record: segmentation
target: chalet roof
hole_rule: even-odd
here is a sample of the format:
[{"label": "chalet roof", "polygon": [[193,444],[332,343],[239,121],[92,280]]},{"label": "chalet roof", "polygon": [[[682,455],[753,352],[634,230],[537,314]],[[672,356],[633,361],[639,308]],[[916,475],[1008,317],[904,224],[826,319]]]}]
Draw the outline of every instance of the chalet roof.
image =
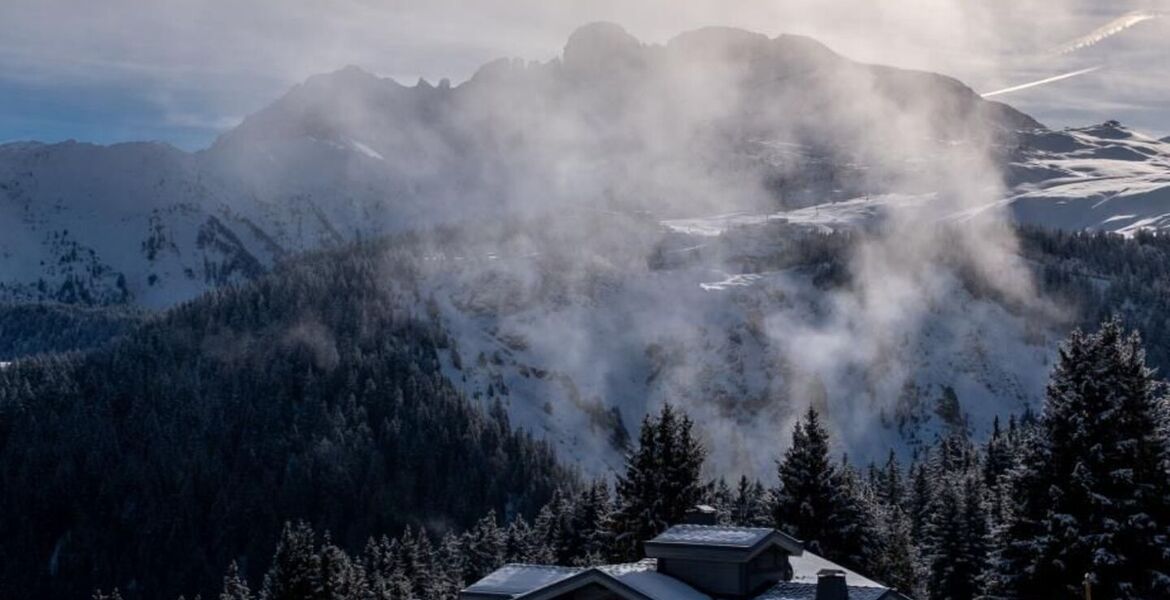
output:
[{"label": "chalet roof", "polygon": [[[772,529],[689,525],[679,525],[646,543],[647,554],[665,558],[715,555],[720,559],[742,560],[773,546],[781,547],[789,553],[789,562],[793,570],[793,580],[779,583],[751,600],[815,600],[818,573],[826,569],[844,572],[850,600],[905,600],[904,596],[874,581],[803,549],[798,540]],[[709,596],[680,580],[657,570],[658,562],[654,557],[637,562],[584,568],[518,564],[506,564],[461,592],[462,600],[550,600],[590,585],[600,585],[626,600],[712,600]]]},{"label": "chalet roof", "polygon": [[523,564],[507,564],[494,571],[465,589],[465,593],[478,596],[486,596],[508,598],[550,585],[580,572],[581,568]]},{"label": "chalet roof", "polygon": [[857,587],[886,588],[882,584],[867,578],[857,573],[847,569],[821,556],[807,551],[800,555],[789,557],[789,562],[793,570],[793,582],[812,584],[816,585],[819,572],[826,569],[838,570],[845,574],[846,584],[851,587]]},{"label": "chalet roof", "polygon": [[764,528],[700,525],[685,524],[673,526],[663,533],[645,543],[646,554],[653,557],[667,558],[680,556],[684,554],[697,556],[696,552],[729,556],[735,556],[740,560],[747,560],[770,546],[779,546],[789,555],[798,556],[803,552],[802,542],[775,529]]},{"label": "chalet roof", "polygon": [[695,545],[716,545],[749,548],[768,537],[775,530],[766,528],[696,525],[684,524],[674,526],[651,540],[654,543],[665,543]]},{"label": "chalet roof", "polygon": [[[815,600],[817,587],[815,581],[811,583],[791,581],[792,582],[781,582],[754,598],[754,600]],[[848,590],[848,600],[883,600],[887,598],[902,598],[888,588],[880,587],[872,587],[849,585]]]},{"label": "chalet roof", "polygon": [[[558,569],[559,573],[540,573],[540,567],[532,565],[508,565],[500,570],[508,569],[505,578],[512,584],[526,584],[547,577],[548,581],[522,592],[506,596],[485,593],[485,588],[465,590],[464,596],[495,597],[504,597],[527,600],[548,600],[594,584],[604,587],[626,600],[712,600],[710,597],[677,579],[658,572],[653,559],[632,563],[618,564],[580,569]],[[496,585],[495,590],[504,589]]]}]

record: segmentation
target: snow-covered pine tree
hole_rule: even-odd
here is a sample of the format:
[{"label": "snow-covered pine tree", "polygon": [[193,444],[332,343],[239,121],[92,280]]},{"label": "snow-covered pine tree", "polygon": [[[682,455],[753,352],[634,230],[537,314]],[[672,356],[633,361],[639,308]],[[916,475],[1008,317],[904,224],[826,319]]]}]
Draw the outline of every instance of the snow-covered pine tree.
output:
[{"label": "snow-covered pine tree", "polygon": [[836,470],[829,457],[829,437],[815,409],[810,408],[802,420],[797,422],[793,428],[791,444],[777,465],[778,487],[773,491],[772,516],[776,527],[804,541],[807,547],[814,552],[822,553],[834,500],[833,482]]},{"label": "snow-covered pine tree", "polygon": [[467,563],[466,554],[463,548],[460,536],[449,532],[442,539],[436,552],[435,587],[437,597],[443,599],[456,598],[459,592],[468,582],[465,576],[467,569]]},{"label": "snow-covered pine tree", "polygon": [[928,596],[931,600],[973,600],[980,592],[983,567],[986,558],[986,516],[984,512],[980,481],[975,473],[953,473],[944,476],[935,491],[923,546],[929,572],[927,584]]},{"label": "snow-covered pine tree", "polygon": [[922,539],[929,517],[929,511],[933,498],[933,491],[930,477],[925,461],[915,460],[910,467],[910,485],[907,502],[908,508],[907,512],[911,520],[912,534],[916,540]]},{"label": "snow-covered pine tree", "polygon": [[1043,594],[1078,595],[1087,579],[1096,598],[1149,598],[1170,596],[1170,476],[1166,468],[1170,447],[1164,426],[1166,415],[1166,401],[1156,395],[1153,376],[1147,367],[1139,338],[1125,335],[1117,319],[1105,322],[1095,334],[1073,333],[1063,345],[1049,384],[1037,442],[1013,478],[1013,504],[1007,523],[998,533],[994,568],[1003,571],[991,591],[1003,597],[1039,597]]},{"label": "snow-covered pine tree", "polygon": [[1007,472],[1002,483],[1004,503],[999,509],[1001,518],[993,524],[991,535],[991,551],[983,575],[983,600],[1011,600],[1044,598],[1046,587],[1036,573],[1037,558],[1043,545],[1046,534],[1042,523],[1046,510],[1046,492],[1053,483],[1051,475],[1045,468],[1046,451],[1039,431],[1031,427],[1015,445],[1017,456],[1016,464]]},{"label": "snow-covered pine tree", "polygon": [[608,485],[604,480],[598,479],[578,493],[574,500],[564,505],[565,514],[558,544],[558,564],[592,565],[601,563],[610,552],[611,519],[613,515],[613,505]]},{"label": "snow-covered pine tree", "polygon": [[481,578],[506,562],[507,543],[505,530],[498,525],[494,510],[490,511],[487,515],[478,521],[476,525],[463,535],[463,546],[467,562],[466,579],[472,581]]},{"label": "snow-covered pine tree", "polygon": [[731,513],[731,520],[733,524],[741,526],[771,526],[774,522],[770,513],[768,491],[759,480],[751,481],[745,475],[740,478],[735,490]]},{"label": "snow-covered pine tree", "polygon": [[699,479],[706,451],[694,435],[692,421],[685,415],[680,415],[667,403],[656,418],[648,415],[643,421],[638,446],[627,458],[626,472],[617,479],[618,507],[613,521],[615,558],[631,559],[642,556],[641,543],[664,531],[668,526],[681,522],[687,511],[700,501],[704,492]]},{"label": "snow-covered pine tree", "polygon": [[706,503],[716,509],[717,524],[728,525],[732,524],[732,509],[735,498],[731,489],[728,485],[725,478],[720,477],[713,485],[708,486],[708,493]]},{"label": "snow-covered pine tree", "polygon": [[695,434],[693,422],[685,412],[675,410],[667,403],[659,415],[658,431],[661,456],[659,460],[663,470],[662,493],[663,518],[667,526],[681,522],[689,511],[702,501],[704,490],[700,480],[707,452]]},{"label": "snow-covered pine tree", "polygon": [[873,578],[914,597],[920,581],[919,557],[918,544],[912,534],[910,519],[903,508],[897,505],[879,504],[876,537],[877,542],[872,573]]},{"label": "snow-covered pine tree", "polygon": [[919,556],[917,539],[913,535],[913,525],[904,502],[907,496],[901,467],[895,453],[891,450],[884,465],[880,468],[875,468],[872,487],[875,506],[875,533],[876,541],[871,573],[873,577],[905,593],[914,595],[921,581]]},{"label": "snow-covered pine tree", "polygon": [[320,598],[321,588],[319,577],[320,571],[320,560],[315,547],[315,535],[309,526],[303,522],[285,524],[271,565],[264,578],[259,596],[261,600],[315,600]]},{"label": "snow-covered pine tree", "polygon": [[368,584],[366,575],[360,563],[351,559],[343,550],[332,543],[327,535],[325,541],[318,553],[319,559],[319,599],[324,600],[363,600],[370,597],[372,591]]},{"label": "snow-covered pine tree", "polygon": [[219,600],[252,600],[253,596],[247,583],[240,572],[237,562],[233,560],[229,565],[227,573],[224,578],[222,590],[219,596]]},{"label": "snow-covered pine tree", "polygon": [[901,507],[904,500],[905,492],[901,466],[894,451],[890,449],[886,462],[878,474],[875,490],[878,500],[887,505]]},{"label": "snow-covered pine tree", "polygon": [[877,524],[879,508],[874,494],[862,480],[858,473],[848,463],[844,457],[841,464],[831,478],[832,497],[829,506],[829,513],[823,538],[823,550],[826,557],[847,567],[864,572],[873,572],[879,562],[878,553]]}]

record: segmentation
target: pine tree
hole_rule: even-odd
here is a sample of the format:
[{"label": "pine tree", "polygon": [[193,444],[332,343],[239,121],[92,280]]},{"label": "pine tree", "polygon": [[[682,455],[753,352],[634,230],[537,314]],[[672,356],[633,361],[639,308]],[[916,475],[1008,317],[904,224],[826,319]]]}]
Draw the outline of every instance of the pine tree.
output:
[{"label": "pine tree", "polygon": [[854,469],[847,464],[847,459],[843,458],[842,463],[831,478],[832,493],[829,516],[823,538],[823,550],[826,557],[846,567],[864,572],[873,572],[879,561],[877,532],[879,507],[872,490],[867,487]]},{"label": "pine tree", "polygon": [[224,578],[222,591],[218,600],[252,600],[253,596],[246,581],[240,573],[237,563],[232,561]]},{"label": "pine tree", "polygon": [[564,505],[558,492],[550,502],[543,507],[534,520],[529,533],[528,544],[526,551],[526,560],[531,563],[538,564],[555,564],[558,558],[557,546],[562,537],[562,515],[557,511],[564,510]]},{"label": "pine tree", "polygon": [[879,507],[879,511],[875,550],[876,554],[871,573],[873,578],[907,594],[913,596],[919,587],[920,577],[918,565],[919,558],[917,541],[913,536],[911,522],[904,509],[896,505],[884,504]]},{"label": "pine tree", "polygon": [[1048,387],[1038,443],[1014,481],[1012,496],[1016,499],[1005,527],[997,534],[996,566],[1006,571],[994,588],[996,593],[1029,597],[1054,590],[1067,595],[1080,594],[1084,580],[1091,584],[1095,597],[1124,598],[1147,598],[1170,594],[1170,478],[1166,469],[1170,448],[1165,429],[1165,401],[1155,395],[1153,376],[1145,364],[1144,353],[1137,335],[1125,336],[1118,320],[1111,320],[1090,336],[1076,331],[1062,348]]},{"label": "pine tree", "polygon": [[900,507],[904,500],[905,493],[901,467],[892,448],[888,455],[887,461],[878,475],[878,480],[875,487],[879,500],[887,505]]},{"label": "pine tree", "polygon": [[320,597],[324,600],[363,600],[370,596],[370,591],[364,571],[359,563],[355,562],[341,549],[332,543],[326,534],[326,539],[319,552],[319,581]]},{"label": "pine tree", "polygon": [[986,555],[986,518],[983,508],[980,483],[975,474],[949,474],[939,485],[935,495],[924,544],[930,574],[928,582],[929,597],[933,600],[973,600],[980,592],[982,571]]},{"label": "pine tree", "polygon": [[910,466],[911,480],[911,485],[909,497],[908,515],[911,521],[912,533],[915,539],[922,539],[929,517],[930,506],[933,500],[933,491],[930,477],[926,464],[916,461]]},{"label": "pine tree", "polygon": [[681,522],[688,511],[703,498],[703,489],[699,479],[706,451],[693,434],[693,422],[685,414],[681,416],[667,403],[656,418],[646,417],[643,421],[637,449],[627,458],[626,472],[617,480],[618,508],[613,522],[616,557],[629,559],[642,556],[641,542],[656,536],[671,525]]},{"label": "pine tree", "polygon": [[716,520],[719,525],[728,525],[732,524],[732,511],[735,498],[725,479],[721,477],[715,482],[713,486],[709,486],[710,490],[705,502],[716,509]]},{"label": "pine tree", "polygon": [[453,533],[449,533],[443,537],[436,554],[435,585],[435,593],[437,598],[446,599],[456,598],[460,590],[464,588],[469,581],[465,574],[468,570],[466,554],[459,536]]},{"label": "pine tree", "polygon": [[495,512],[491,511],[483,518],[471,530],[464,534],[464,547],[467,558],[467,579],[473,581],[479,579],[505,563],[507,558],[507,538],[505,530],[501,528],[497,522]]},{"label": "pine tree", "polygon": [[293,524],[285,523],[271,566],[265,576],[260,593],[260,600],[315,600],[323,598],[320,579],[320,560],[315,547],[315,537],[310,527],[304,521]]},{"label": "pine tree", "polygon": [[566,501],[562,503],[562,512],[555,550],[558,564],[575,565],[590,565],[602,563],[610,553],[610,521],[613,510],[608,484],[603,480],[597,480],[579,492],[572,502]]},{"label": "pine tree", "polygon": [[829,529],[834,513],[836,470],[829,457],[829,437],[815,409],[810,408],[802,421],[797,422],[792,432],[792,443],[777,466],[779,484],[773,493],[772,515],[776,527],[804,541],[807,547],[814,552],[824,555],[826,539],[832,535]]},{"label": "pine tree", "polygon": [[745,475],[740,478],[735,491],[731,514],[731,524],[742,526],[772,526],[772,518],[769,512],[769,502],[768,493],[761,482],[757,480],[751,483]]}]

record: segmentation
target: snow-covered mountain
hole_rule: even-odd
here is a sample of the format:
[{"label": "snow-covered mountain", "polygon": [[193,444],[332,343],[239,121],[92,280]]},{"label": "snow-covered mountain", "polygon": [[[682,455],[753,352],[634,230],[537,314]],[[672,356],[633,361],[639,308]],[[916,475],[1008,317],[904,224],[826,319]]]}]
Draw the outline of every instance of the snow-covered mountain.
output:
[{"label": "snow-covered mountain", "polygon": [[[220,285],[247,281],[301,252],[409,230],[438,241],[455,225],[482,236],[418,253],[427,310],[453,334],[442,368],[474,398],[502,400],[518,423],[553,440],[567,457],[597,472],[620,462],[623,446],[647,407],[666,401],[682,403],[710,434],[717,468],[765,471],[771,456],[760,444],[783,445],[789,419],[808,402],[820,402],[852,454],[873,457],[892,445],[909,450],[943,426],[934,403],[953,391],[977,431],[985,431],[994,416],[1036,405],[1061,326],[1040,309],[994,299],[963,284],[967,265],[928,266],[936,256],[895,237],[878,252],[911,255],[907,293],[886,298],[880,272],[855,287],[837,285],[832,260],[809,260],[820,242],[809,233],[875,229],[916,214],[923,224],[974,223],[1005,207],[1022,223],[1131,232],[1139,228],[1170,228],[1170,146],[1113,124],[1054,132],[1006,105],[983,100],[962,83],[940,75],[858,64],[809,39],[713,28],[683,34],[663,46],[643,45],[616,26],[597,23],[573,33],[561,57],[541,64],[508,59],[487,64],[464,85],[403,85],[351,68],[311,78],[198,153],[188,153],[157,142],[113,145],[20,143],[0,146],[0,301],[57,301],[168,307]],[[965,165],[950,156],[955,148],[982,148],[1008,183],[982,203],[945,203]]]},{"label": "snow-covered mountain", "polygon": [[1019,221],[1038,226],[1071,230],[1092,229],[1131,234],[1140,229],[1170,230],[1170,142],[1151,138],[1125,128],[1114,121],[1097,126],[1061,131],[1039,131],[1023,136],[1012,174],[1019,179],[1008,199],[1013,214]]},{"label": "snow-covered mountain", "polygon": [[100,303],[126,300],[153,307],[164,307],[226,282],[243,280],[294,252],[436,223],[471,222],[486,215],[555,212],[560,207],[591,206],[676,217],[741,209],[758,210],[839,200],[894,184],[873,178],[876,162],[908,159],[926,149],[873,148],[869,142],[874,120],[899,124],[943,141],[963,140],[986,128],[998,135],[1039,125],[1006,105],[984,101],[959,82],[942,76],[853,63],[810,39],[794,36],[767,37],[739,30],[713,28],[682,34],[664,46],[645,46],[614,25],[595,24],[573,33],[561,57],[542,64],[507,59],[487,64],[466,84],[406,87],[352,68],[312,78],[222,136],[210,149],[192,154],[161,144],[11,144],[0,147],[0,299],[54,299]]},{"label": "snow-covered mountain", "polygon": [[[454,341],[442,364],[449,378],[477,400],[503,402],[515,422],[553,441],[564,457],[594,473],[617,467],[642,415],[667,401],[683,407],[701,426],[715,472],[768,474],[774,454],[786,445],[791,422],[813,401],[832,424],[845,452],[862,459],[883,457],[891,446],[907,454],[950,426],[935,411],[951,389],[967,414],[965,426],[980,437],[988,432],[996,415],[1016,414],[1039,404],[1056,344],[1063,334],[1058,320],[1007,307],[962,285],[959,272],[948,270],[905,310],[914,317],[887,331],[859,323],[856,284],[843,284],[827,258],[847,253],[843,237],[826,238],[802,222],[776,219],[700,228],[672,222],[664,233],[657,223],[633,224],[613,215],[574,215],[578,232],[619,231],[628,244],[608,244],[588,262],[574,257],[575,242],[587,233],[493,236],[426,254],[423,293]],[[639,262],[648,253],[657,259]]]}]

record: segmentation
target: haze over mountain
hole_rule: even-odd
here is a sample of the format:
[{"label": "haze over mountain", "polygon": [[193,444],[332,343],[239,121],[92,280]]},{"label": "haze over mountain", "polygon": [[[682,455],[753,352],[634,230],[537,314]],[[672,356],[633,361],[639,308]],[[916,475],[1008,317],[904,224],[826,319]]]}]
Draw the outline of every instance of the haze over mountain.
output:
[{"label": "haze over mountain", "polygon": [[1002,134],[1039,124],[1004,105],[982,101],[959,82],[935,75],[858,65],[803,37],[770,38],[738,30],[708,29],[682,35],[665,46],[644,46],[613,25],[599,24],[580,29],[569,40],[562,58],[538,65],[503,59],[485,66],[464,86],[406,86],[351,68],[312,78],[223,136],[209,149],[192,155],[161,144],[124,144],[116,146],[9,144],[0,152],[6,230],[2,249],[5,296],[20,298],[57,297],[106,302],[128,297],[149,306],[165,306],[217,284],[246,277],[288,253],[426,224],[471,220],[487,214],[552,212],[564,206],[648,210],[659,216],[693,216],[734,209],[767,210],[888,190],[892,183],[873,176],[873,164],[904,159],[869,143],[874,122],[893,124],[907,118],[934,140],[956,140],[976,134],[975,123]]},{"label": "haze over mountain", "polygon": [[1006,219],[1042,226],[1134,232],[1170,226],[1170,146],[1112,124],[1055,132],[1007,105],[982,99],[961,82],[941,75],[855,63],[806,37],[710,28],[681,34],[664,45],[644,45],[616,25],[599,23],[575,31],[560,57],[540,64],[507,58],[485,65],[464,85],[418,83],[411,88],[352,67],[311,78],[219,138],[210,148],[191,154],[163,144],[16,143],[0,147],[0,299],[167,308],[219,286],[246,283],[304,252],[402,232],[420,233],[418,297],[452,337],[458,349],[440,354],[445,375],[475,399],[504,398],[514,421],[554,442],[563,456],[602,473],[619,463],[628,433],[647,409],[666,401],[683,404],[710,429],[718,468],[760,473],[771,459],[748,451],[773,438],[804,405],[822,401],[849,448],[870,457],[893,445],[908,450],[942,426],[930,404],[948,388],[959,396],[978,433],[998,414],[1017,413],[1037,403],[1054,345],[1070,320],[1064,309],[1037,294]]}]

